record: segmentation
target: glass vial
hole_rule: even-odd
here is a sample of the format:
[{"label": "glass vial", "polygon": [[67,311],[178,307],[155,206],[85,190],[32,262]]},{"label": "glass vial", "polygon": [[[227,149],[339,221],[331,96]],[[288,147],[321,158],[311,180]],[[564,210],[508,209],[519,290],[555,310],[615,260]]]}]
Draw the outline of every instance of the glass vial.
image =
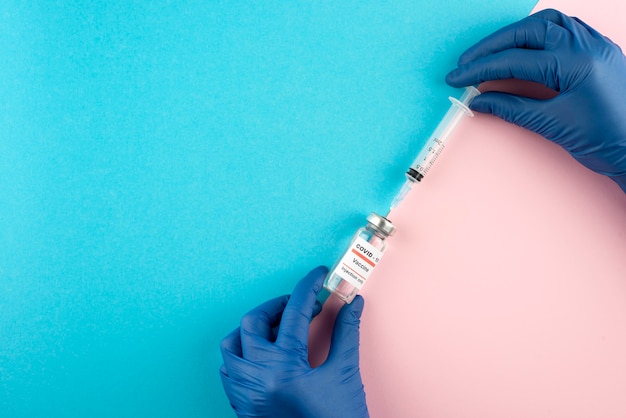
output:
[{"label": "glass vial", "polygon": [[375,213],[371,213],[367,218],[367,225],[357,231],[345,253],[330,271],[325,280],[324,287],[332,294],[347,303],[351,303],[358,292],[363,286],[381,259],[383,254],[387,247],[386,238],[393,234],[395,227],[388,219]]}]

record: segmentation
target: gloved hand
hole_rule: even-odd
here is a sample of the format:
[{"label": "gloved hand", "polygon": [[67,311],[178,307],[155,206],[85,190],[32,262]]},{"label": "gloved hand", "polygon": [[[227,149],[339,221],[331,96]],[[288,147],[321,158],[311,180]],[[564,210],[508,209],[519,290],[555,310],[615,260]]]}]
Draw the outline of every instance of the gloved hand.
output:
[{"label": "gloved hand", "polygon": [[224,362],[220,372],[224,388],[232,406],[239,417],[296,418],[325,418],[329,417],[358,418],[369,417],[359,367],[359,324],[364,301],[359,295],[353,302],[342,307],[337,317],[332,335],[329,355],[325,363],[316,368],[311,368],[308,361],[308,342],[309,324],[313,315],[319,313],[321,306],[316,299],[328,270],[323,266],[313,270],[298,283],[291,297],[283,296],[269,301],[252,310],[243,317],[239,326],[222,341],[221,349]]},{"label": "gloved hand", "polygon": [[562,146],[578,161],[592,170],[610,177],[626,192],[626,58],[618,46],[578,19],[569,17],[555,10],[544,10],[506,27],[485,38],[462,54],[458,61],[458,68],[448,74],[446,80],[451,86],[458,87],[478,84],[485,81],[515,78],[542,83],[559,93],[555,98],[544,100],[537,100],[499,92],[486,92],[473,101],[471,108],[476,111],[490,113],[510,122],[533,131]]}]

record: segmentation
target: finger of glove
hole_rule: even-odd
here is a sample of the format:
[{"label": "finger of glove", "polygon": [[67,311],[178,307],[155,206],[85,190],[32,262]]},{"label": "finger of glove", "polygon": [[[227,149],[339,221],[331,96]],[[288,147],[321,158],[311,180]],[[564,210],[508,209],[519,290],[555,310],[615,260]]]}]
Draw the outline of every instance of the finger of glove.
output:
[{"label": "finger of glove", "polygon": [[506,121],[540,134],[544,134],[544,129],[549,117],[544,110],[543,101],[540,100],[522,97],[506,93],[496,92],[485,92],[474,99],[470,106],[471,109],[475,111],[494,115]]},{"label": "finger of glove", "polygon": [[[277,338],[279,327],[279,323],[277,323],[272,327],[268,340],[271,342],[275,342]],[[313,309],[312,318],[314,318],[320,314],[322,310],[322,304],[318,301],[316,300],[315,304]]]},{"label": "finger of glove", "polygon": [[[574,17],[573,19],[581,26],[590,34],[592,38],[602,41],[603,43],[611,45],[619,50],[623,55],[622,48],[611,39],[601,33],[578,18]],[[596,44],[593,45],[592,49],[597,50]]]},{"label": "finger of glove", "polygon": [[307,351],[308,342],[309,326],[316,303],[316,299],[317,295],[321,289],[328,270],[326,267],[321,266],[314,269],[298,282],[283,313],[276,342],[280,346],[286,349],[294,349],[301,352],[304,355]]},{"label": "finger of glove", "polygon": [[530,17],[543,20],[549,21],[560,26],[565,27],[567,19],[569,19],[569,17],[556,9],[548,8],[537,12],[529,16]]},{"label": "finger of glove", "polygon": [[259,404],[267,400],[268,396],[266,392],[266,387],[261,380],[255,377],[251,380],[244,378],[234,378],[222,368],[220,371],[220,375],[223,387],[232,407],[238,416],[256,416],[255,411]]},{"label": "finger of glove", "polygon": [[513,78],[541,83],[555,90],[559,90],[558,60],[552,52],[520,49],[510,49],[489,56],[480,58],[449,73],[446,78],[446,82],[454,87],[461,87],[480,84],[485,81],[509,79]]},{"label": "finger of glove", "polygon": [[229,333],[221,342],[220,347],[221,354],[224,361],[224,366],[227,371],[230,365],[231,367],[236,360],[243,357],[240,336],[240,329],[238,328]]},{"label": "finger of glove", "polygon": [[255,352],[264,349],[275,340],[275,333],[274,328],[280,323],[282,314],[289,299],[287,295],[272,299],[258,306],[246,314],[242,317],[240,326],[243,357],[252,361],[256,360]]},{"label": "finger of glove", "polygon": [[547,9],[536,13],[532,16],[551,22],[554,24],[567,30],[576,37],[581,40],[590,35],[594,37],[598,37],[600,39],[604,38],[602,35],[578,18],[568,16],[555,9]]},{"label": "finger of glove", "polygon": [[522,48],[539,50],[544,49],[548,23],[544,20],[531,17],[526,18],[507,26],[486,37],[467,50],[459,57],[458,66],[463,66],[477,59],[506,50],[514,48]]},{"label": "finger of glove", "polygon": [[332,334],[330,350],[328,358],[328,363],[332,365],[340,364],[342,367],[351,366],[358,367],[359,358],[360,320],[364,305],[364,298],[357,294],[353,302],[342,307],[337,316]]},{"label": "finger of glove", "polygon": [[583,28],[594,38],[608,42],[609,42],[614,45],[614,42],[610,40],[610,39],[603,35],[595,29],[580,19],[576,17],[572,17],[573,21],[574,20]]},{"label": "finger of glove", "polygon": [[243,357],[240,336],[240,328],[237,328],[229,334],[222,340],[220,348],[224,363],[220,370],[221,373],[230,377],[235,380],[254,382],[258,382],[261,375],[261,370],[262,366]]},{"label": "finger of glove", "polygon": [[580,25],[580,20],[566,15],[559,11],[554,9],[546,9],[536,13],[531,16],[540,19],[551,22],[561,27],[574,32],[578,32],[582,28],[588,25]]}]

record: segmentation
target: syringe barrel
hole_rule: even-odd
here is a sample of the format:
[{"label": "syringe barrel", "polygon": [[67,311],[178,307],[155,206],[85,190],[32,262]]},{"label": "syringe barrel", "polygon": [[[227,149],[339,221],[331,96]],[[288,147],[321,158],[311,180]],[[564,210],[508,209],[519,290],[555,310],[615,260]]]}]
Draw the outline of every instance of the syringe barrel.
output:
[{"label": "syringe barrel", "polygon": [[464,116],[474,116],[469,107],[470,102],[481,93],[474,87],[467,87],[460,99],[449,97],[452,103],[449,109],[433,132],[413,163],[406,173],[407,179],[414,182],[419,181],[425,176],[443,149],[447,140],[458,124],[462,120]]}]

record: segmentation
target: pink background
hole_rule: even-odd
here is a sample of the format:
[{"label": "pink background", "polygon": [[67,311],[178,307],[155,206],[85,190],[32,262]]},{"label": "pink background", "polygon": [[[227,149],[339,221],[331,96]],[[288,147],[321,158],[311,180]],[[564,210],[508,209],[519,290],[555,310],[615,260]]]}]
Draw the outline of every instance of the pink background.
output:
[{"label": "pink background", "polygon": [[[362,292],[367,301],[362,319],[361,367],[372,417],[626,417],[626,202],[626,195],[611,181],[584,168],[558,147],[542,138],[490,116],[480,115],[464,121],[426,180],[414,189],[391,217],[398,229],[382,262]],[[626,45],[626,28],[623,23],[624,7],[615,1],[552,1],[539,2],[536,10],[551,7],[581,18],[620,45]],[[311,340],[313,364],[322,361],[328,342],[328,332],[337,304],[332,302],[314,324]]]}]

